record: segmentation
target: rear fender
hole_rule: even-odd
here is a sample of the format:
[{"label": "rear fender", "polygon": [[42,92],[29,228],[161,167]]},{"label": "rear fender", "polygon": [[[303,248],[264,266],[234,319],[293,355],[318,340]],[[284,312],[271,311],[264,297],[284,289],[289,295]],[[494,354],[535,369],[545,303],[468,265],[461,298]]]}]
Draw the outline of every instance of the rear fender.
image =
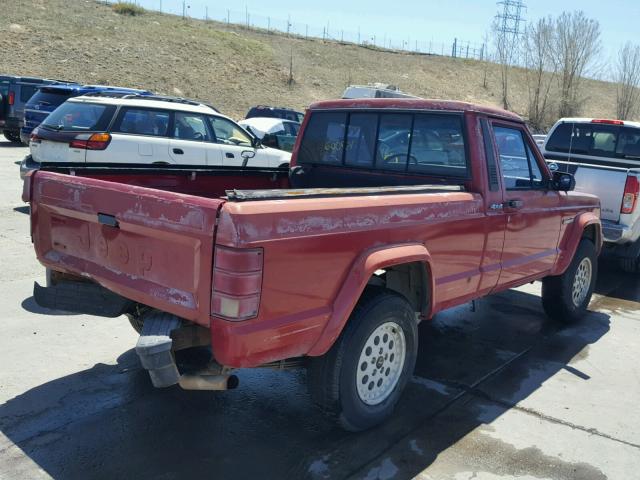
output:
[{"label": "rear fender", "polygon": [[551,275],[560,275],[566,271],[570,264],[577,249],[579,243],[583,236],[585,229],[593,225],[595,228],[595,244],[597,253],[599,254],[602,246],[602,231],[599,216],[592,212],[585,212],[576,216],[570,227],[566,229],[564,236],[560,241],[559,249],[560,251],[555,267],[551,272]]},{"label": "rear fender", "polygon": [[426,270],[426,279],[430,301],[424,314],[430,316],[432,311],[435,285],[431,273],[431,256],[423,244],[403,244],[401,245],[386,246],[369,250],[360,255],[354,262],[348,276],[340,288],[334,300],[332,307],[332,313],[319,339],[307,354],[311,356],[320,356],[328,351],[340,334],[363,292],[369,280],[377,270],[409,263],[422,262]]}]

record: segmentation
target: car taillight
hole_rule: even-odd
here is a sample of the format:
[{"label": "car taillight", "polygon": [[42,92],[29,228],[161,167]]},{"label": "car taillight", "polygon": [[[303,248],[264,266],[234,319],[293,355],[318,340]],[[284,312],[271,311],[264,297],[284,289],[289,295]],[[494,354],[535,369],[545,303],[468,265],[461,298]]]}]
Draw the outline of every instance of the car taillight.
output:
[{"label": "car taillight", "polygon": [[36,127],[32,132],[30,136],[30,142],[37,143],[41,143],[42,138],[38,135],[39,131],[40,130]]},{"label": "car taillight", "polygon": [[629,175],[626,180],[622,204],[620,210],[622,214],[628,214],[633,213],[637,202],[638,195],[640,191],[640,183],[637,177]]},{"label": "car taillight", "polygon": [[23,185],[22,198],[23,202],[27,203],[31,202],[32,180],[34,172],[33,170],[26,173],[23,180]]},{"label": "car taillight", "polygon": [[258,313],[262,283],[263,263],[263,249],[239,249],[217,246],[215,250],[213,277],[213,285],[211,303],[211,314],[230,320],[236,321],[245,320],[256,317]]},{"label": "car taillight", "polygon": [[10,105],[14,105],[15,99],[15,92],[11,91],[8,94],[8,104]]},{"label": "car taillight", "polygon": [[77,136],[70,142],[69,147],[72,148],[92,150],[105,150],[111,141],[111,135],[107,133],[95,133],[93,134],[81,134]]}]

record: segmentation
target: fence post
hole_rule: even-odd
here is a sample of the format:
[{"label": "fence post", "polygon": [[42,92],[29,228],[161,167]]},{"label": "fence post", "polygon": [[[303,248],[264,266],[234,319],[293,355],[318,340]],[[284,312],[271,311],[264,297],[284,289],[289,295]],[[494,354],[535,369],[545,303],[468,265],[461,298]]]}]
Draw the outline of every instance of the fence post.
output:
[{"label": "fence post", "polygon": [[454,38],[454,42],[452,48],[452,54],[451,56],[455,58],[456,57],[457,49],[457,38]]}]

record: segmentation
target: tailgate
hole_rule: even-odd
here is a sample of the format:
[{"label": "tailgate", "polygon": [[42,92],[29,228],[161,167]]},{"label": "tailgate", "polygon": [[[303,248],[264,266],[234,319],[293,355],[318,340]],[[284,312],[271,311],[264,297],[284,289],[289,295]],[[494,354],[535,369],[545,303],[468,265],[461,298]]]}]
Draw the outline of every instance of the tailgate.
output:
[{"label": "tailgate", "polygon": [[34,174],[31,192],[31,212],[32,234],[37,256],[41,263],[50,268],[91,278],[110,290],[130,299],[205,325],[209,323],[212,263],[216,217],[223,200],[211,199],[99,180],[41,171]]},{"label": "tailgate", "polygon": [[592,194],[600,197],[601,207],[601,219],[618,222],[620,215],[620,210],[628,171],[626,168],[592,165],[580,163],[559,161],[555,160],[547,160],[549,165],[556,164],[559,170],[571,173],[575,176],[576,184],[575,190],[579,192]]}]

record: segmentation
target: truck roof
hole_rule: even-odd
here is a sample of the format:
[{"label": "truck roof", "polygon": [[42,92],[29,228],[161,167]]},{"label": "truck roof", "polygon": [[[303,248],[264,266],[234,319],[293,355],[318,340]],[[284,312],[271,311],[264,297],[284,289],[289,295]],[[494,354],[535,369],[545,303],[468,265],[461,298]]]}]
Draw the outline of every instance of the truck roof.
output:
[{"label": "truck roof", "polygon": [[640,128],[640,122],[625,120],[605,119],[597,118],[575,117],[568,117],[564,118],[560,118],[556,123],[556,125],[563,123],[596,123],[605,124],[609,123],[618,125],[623,126],[628,126],[636,128]]},{"label": "truck roof", "polygon": [[359,99],[345,99],[324,101],[316,102],[309,107],[310,110],[341,109],[353,109],[357,108],[370,109],[390,109],[423,110],[463,111],[471,111],[522,122],[522,118],[516,114],[499,108],[478,105],[466,102],[448,100],[405,98],[381,98],[377,99],[365,98]]}]

